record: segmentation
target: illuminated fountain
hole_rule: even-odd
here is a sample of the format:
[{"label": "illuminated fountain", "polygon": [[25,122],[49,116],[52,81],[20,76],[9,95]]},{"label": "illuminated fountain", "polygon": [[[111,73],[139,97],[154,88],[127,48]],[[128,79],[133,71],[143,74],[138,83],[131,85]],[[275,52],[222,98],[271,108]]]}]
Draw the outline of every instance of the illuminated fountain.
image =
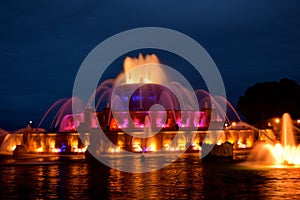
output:
[{"label": "illuminated fountain", "polygon": [[[38,123],[38,128],[32,128],[30,122],[26,127],[13,132],[1,131],[0,146],[0,154],[17,155],[28,156],[34,154],[73,154],[84,153],[86,149],[86,145],[82,143],[77,132],[75,127],[76,123],[79,125],[79,122],[73,120],[73,116],[77,116],[76,119],[79,119],[82,114],[66,114],[72,111],[71,107],[72,101],[76,101],[80,107],[81,100],[74,98],[68,99],[61,99],[57,101],[46,111],[39,124]],[[62,105],[56,113],[54,118],[52,121],[50,129],[55,129],[58,131],[48,131],[40,127],[45,119],[53,109],[59,106]]]},{"label": "illuminated fountain", "polygon": [[281,131],[280,140],[275,141],[272,143],[268,142],[258,143],[253,149],[249,157],[248,161],[257,164],[280,165],[300,165],[300,145],[296,145],[295,136],[293,128],[293,123],[291,118],[289,114],[285,113],[282,117],[282,126]]},{"label": "illuminated fountain", "polygon": [[[76,154],[85,152],[88,147],[103,154],[113,154],[125,151],[140,153],[161,152],[201,152],[201,144],[218,145],[230,142],[235,150],[251,149],[255,141],[254,130],[248,127],[237,130],[226,129],[227,125],[240,121],[238,114],[230,103],[223,97],[213,97],[206,91],[199,89],[193,92],[177,81],[168,81],[169,74],[162,69],[159,60],[156,55],[145,55],[139,54],[138,58],[127,57],[123,62],[124,72],[115,79],[110,79],[103,82],[98,86],[85,106],[77,97],[58,100],[46,111],[38,126],[42,126],[45,120],[54,109],[58,110],[55,114],[50,127],[50,131],[30,128],[8,136],[3,141],[0,150],[5,149],[16,154]],[[221,108],[222,103],[227,105],[235,120],[230,119],[228,113]],[[74,101],[78,110],[74,113],[69,112]],[[103,137],[107,137],[111,144],[104,142]],[[195,99],[191,99],[193,93],[197,95]],[[105,136],[100,134],[100,129],[104,131]],[[99,109],[101,105],[107,105],[101,110]],[[92,108],[94,102],[96,113]],[[147,67],[138,67],[142,65],[147,65]],[[164,80],[166,84],[159,84]],[[134,74],[129,72],[133,70]],[[225,124],[222,118],[226,120]]]},{"label": "illuminated fountain", "polygon": [[21,146],[28,136],[28,133],[35,132],[45,132],[45,129],[41,128],[32,128],[29,124],[27,127],[19,129],[13,132],[3,131],[5,130],[0,131],[1,132],[1,136],[0,138],[1,142],[0,149],[0,154],[10,154],[15,150],[17,146]]},{"label": "illuminated fountain", "polygon": [[[94,127],[89,130],[85,129],[81,132],[88,132],[92,135],[96,135],[97,129],[101,128],[105,133],[105,135],[113,145],[109,145],[101,141],[94,150],[103,154],[120,153],[124,150],[131,152],[147,153],[154,152],[197,152],[201,151],[201,144],[220,145],[229,142],[233,144],[235,150],[248,150],[252,148],[255,141],[254,130],[247,128],[240,130],[226,130],[222,118],[226,118],[226,124],[233,122],[227,115],[220,105],[226,104],[235,117],[233,121],[241,121],[233,106],[223,97],[212,97],[208,92],[199,89],[195,91],[189,90],[176,81],[166,81],[166,84],[158,84],[163,80],[168,79],[168,74],[160,67],[158,58],[154,55],[148,55],[144,57],[140,54],[137,58],[131,58],[127,57],[124,61],[124,73],[117,78],[111,88],[100,85],[102,92],[107,95],[109,104],[101,111],[96,113],[99,122],[99,126],[92,126],[90,121],[86,121],[79,127]],[[192,102],[189,98],[193,92],[197,95],[196,103],[200,109],[196,110],[185,101]],[[94,113],[87,113],[90,119],[95,116]],[[136,67],[134,74],[128,72]],[[100,105],[99,101],[95,100],[95,105]],[[189,105],[181,109],[180,105]],[[148,66],[139,68],[140,65],[146,65]],[[104,100],[103,95],[99,99]],[[92,105],[91,100],[88,105]]]},{"label": "illuminated fountain", "polygon": [[20,136],[19,138],[17,134],[12,134],[2,129],[0,129],[0,148],[0,153],[3,154],[8,154],[15,150],[16,146],[16,145],[21,144],[21,138]]}]

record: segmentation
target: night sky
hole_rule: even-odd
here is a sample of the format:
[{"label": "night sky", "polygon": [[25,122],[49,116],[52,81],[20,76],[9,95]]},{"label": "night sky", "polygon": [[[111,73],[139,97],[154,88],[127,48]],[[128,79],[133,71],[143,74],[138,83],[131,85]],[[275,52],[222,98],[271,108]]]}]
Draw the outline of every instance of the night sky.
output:
[{"label": "night sky", "polygon": [[[258,82],[271,81],[278,81],[282,78],[288,78],[300,82],[300,0],[254,0],[250,1],[242,0],[222,0],[168,1],[164,0],[150,1],[133,0],[129,1],[101,0],[102,1],[84,0],[63,1],[59,0],[16,0],[14,1],[2,1],[0,9],[0,70],[0,128],[14,130],[26,126],[27,120],[33,120],[36,125],[45,112],[56,100],[72,96],[72,90],[77,71],[85,57],[94,47],[107,38],[122,31],[134,28],[150,26],[170,28],[181,32],[193,38],[203,46],[214,60],[220,71],[224,81],[228,98],[234,106],[248,87]],[[163,62],[178,69],[183,69],[184,62],[176,62],[167,53],[157,54]],[[116,62],[106,74],[105,78],[113,78],[120,72],[122,61]],[[195,78],[186,73],[188,79],[192,82],[198,82]]]}]

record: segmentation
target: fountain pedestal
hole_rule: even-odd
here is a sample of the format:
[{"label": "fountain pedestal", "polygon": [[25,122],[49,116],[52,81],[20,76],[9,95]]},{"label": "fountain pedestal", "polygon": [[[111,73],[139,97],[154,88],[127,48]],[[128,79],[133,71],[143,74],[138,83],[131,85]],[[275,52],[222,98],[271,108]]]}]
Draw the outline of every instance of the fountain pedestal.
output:
[{"label": "fountain pedestal", "polygon": [[16,145],[16,147],[14,151],[13,150],[13,155],[16,156],[24,155],[24,154],[28,153],[27,149],[25,145]]},{"label": "fountain pedestal", "polygon": [[229,143],[230,142],[226,142],[220,145],[208,144],[203,144],[202,147],[202,159],[205,160],[224,160],[228,161],[233,160],[233,144]]}]

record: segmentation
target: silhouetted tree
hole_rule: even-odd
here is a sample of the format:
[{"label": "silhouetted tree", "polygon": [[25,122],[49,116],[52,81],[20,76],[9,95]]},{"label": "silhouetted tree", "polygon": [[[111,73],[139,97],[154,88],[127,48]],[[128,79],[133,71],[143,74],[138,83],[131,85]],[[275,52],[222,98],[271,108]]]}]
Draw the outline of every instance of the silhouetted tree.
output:
[{"label": "silhouetted tree", "polygon": [[263,120],[275,117],[280,117],[286,112],[290,114],[292,118],[300,118],[300,87],[295,81],[287,79],[282,79],[278,82],[268,82],[258,83],[248,88],[243,96],[240,97],[237,106],[237,108],[239,111],[246,119],[249,123],[253,124]]}]

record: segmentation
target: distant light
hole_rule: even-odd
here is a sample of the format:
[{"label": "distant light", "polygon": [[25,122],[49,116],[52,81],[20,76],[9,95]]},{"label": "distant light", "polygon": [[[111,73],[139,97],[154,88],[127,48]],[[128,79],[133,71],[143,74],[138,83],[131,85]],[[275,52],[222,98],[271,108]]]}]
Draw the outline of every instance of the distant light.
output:
[{"label": "distant light", "polygon": [[280,121],[279,117],[278,119],[277,117],[275,120],[276,123],[279,123]]},{"label": "distant light", "polygon": [[31,120],[30,119],[29,124],[32,124],[34,122]]},{"label": "distant light", "polygon": [[228,127],[228,123],[223,124],[226,126],[224,127]]},{"label": "distant light", "polygon": [[232,122],[232,126],[235,126],[236,124],[236,122]]},{"label": "distant light", "polygon": [[300,124],[300,119],[299,120],[298,118],[297,123]]}]

